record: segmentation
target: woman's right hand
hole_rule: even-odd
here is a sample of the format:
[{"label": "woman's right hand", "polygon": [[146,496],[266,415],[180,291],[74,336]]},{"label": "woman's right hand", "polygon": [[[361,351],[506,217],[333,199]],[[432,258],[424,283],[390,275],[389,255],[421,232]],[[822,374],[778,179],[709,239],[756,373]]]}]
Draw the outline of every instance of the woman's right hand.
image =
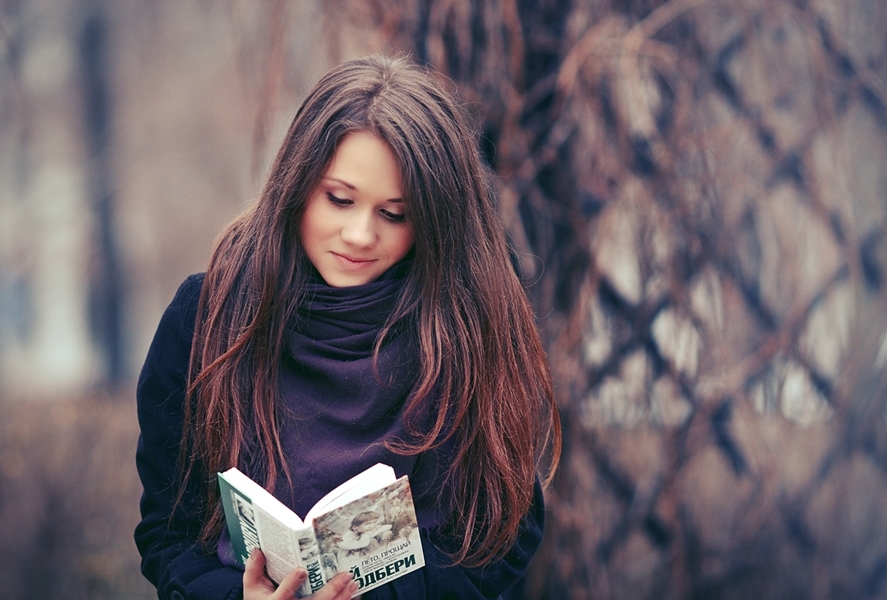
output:
[{"label": "woman's right hand", "polygon": [[[243,579],[244,600],[292,600],[307,578],[307,571],[303,568],[297,568],[285,577],[278,587],[265,573],[265,558],[260,550],[255,550],[247,561]],[[312,600],[349,600],[358,587],[357,582],[353,581],[350,573],[339,573],[328,582],[318,591],[304,598]]]}]

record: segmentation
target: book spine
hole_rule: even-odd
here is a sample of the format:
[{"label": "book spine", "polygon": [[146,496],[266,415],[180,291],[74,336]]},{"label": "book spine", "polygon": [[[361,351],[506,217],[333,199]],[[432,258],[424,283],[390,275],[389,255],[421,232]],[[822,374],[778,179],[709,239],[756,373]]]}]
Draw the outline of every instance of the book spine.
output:
[{"label": "book spine", "polygon": [[222,501],[235,558],[242,568],[254,548],[261,548],[266,557],[266,574],[278,584],[290,571],[299,566],[304,566],[310,575],[301,589],[301,594],[306,596],[321,588],[325,582],[321,568],[315,535],[312,528],[293,529],[270,514],[239,488],[232,484],[220,473],[219,480]]},{"label": "book spine", "polygon": [[308,573],[308,577],[302,588],[302,594],[307,595],[318,591],[327,582],[322,568],[321,557],[316,536],[313,528],[309,527],[297,532],[299,547],[300,557],[302,564]]},{"label": "book spine", "polygon": [[219,479],[222,503],[232,544],[233,551],[236,561],[243,567],[252,550],[259,545],[259,537],[254,515],[251,499],[228,483],[221,475]]}]

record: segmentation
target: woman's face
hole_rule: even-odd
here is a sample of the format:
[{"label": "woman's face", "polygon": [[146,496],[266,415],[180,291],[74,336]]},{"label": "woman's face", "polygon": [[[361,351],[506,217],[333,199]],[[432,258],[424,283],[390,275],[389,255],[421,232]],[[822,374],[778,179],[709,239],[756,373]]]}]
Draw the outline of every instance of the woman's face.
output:
[{"label": "woman's face", "polygon": [[339,145],[324,176],[308,201],[300,226],[302,242],[307,256],[327,284],[333,287],[347,287],[369,283],[406,256],[414,242],[413,232],[403,199],[400,169],[391,150],[385,142],[369,132],[354,132],[345,136]]}]

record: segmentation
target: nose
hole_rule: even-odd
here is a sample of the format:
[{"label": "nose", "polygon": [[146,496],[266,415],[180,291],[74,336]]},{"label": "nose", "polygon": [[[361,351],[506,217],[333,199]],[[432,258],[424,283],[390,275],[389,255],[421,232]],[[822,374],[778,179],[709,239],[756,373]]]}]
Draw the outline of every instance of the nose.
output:
[{"label": "nose", "polygon": [[362,248],[371,247],[376,241],[376,233],[372,216],[369,211],[356,211],[350,214],[342,229],[341,234],[343,241],[352,246]]}]

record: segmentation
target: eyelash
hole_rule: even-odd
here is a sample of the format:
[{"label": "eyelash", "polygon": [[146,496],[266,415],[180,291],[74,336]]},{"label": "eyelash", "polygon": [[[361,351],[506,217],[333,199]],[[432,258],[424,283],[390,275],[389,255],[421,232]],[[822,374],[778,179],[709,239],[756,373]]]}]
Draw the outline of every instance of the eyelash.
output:
[{"label": "eyelash", "polygon": [[401,223],[405,222],[406,218],[406,214],[400,214],[392,213],[383,210],[382,213],[385,218],[394,223]]},{"label": "eyelash", "polygon": [[[346,199],[340,198],[329,192],[325,193],[329,201],[334,205],[340,207],[346,207],[352,205],[353,201]],[[406,214],[402,214],[392,213],[386,210],[380,210],[383,217],[393,223],[403,223],[406,219]]]},{"label": "eyelash", "polygon": [[331,193],[327,192],[327,197],[329,201],[335,205],[340,206],[348,206],[353,202],[349,200],[337,197]]}]

